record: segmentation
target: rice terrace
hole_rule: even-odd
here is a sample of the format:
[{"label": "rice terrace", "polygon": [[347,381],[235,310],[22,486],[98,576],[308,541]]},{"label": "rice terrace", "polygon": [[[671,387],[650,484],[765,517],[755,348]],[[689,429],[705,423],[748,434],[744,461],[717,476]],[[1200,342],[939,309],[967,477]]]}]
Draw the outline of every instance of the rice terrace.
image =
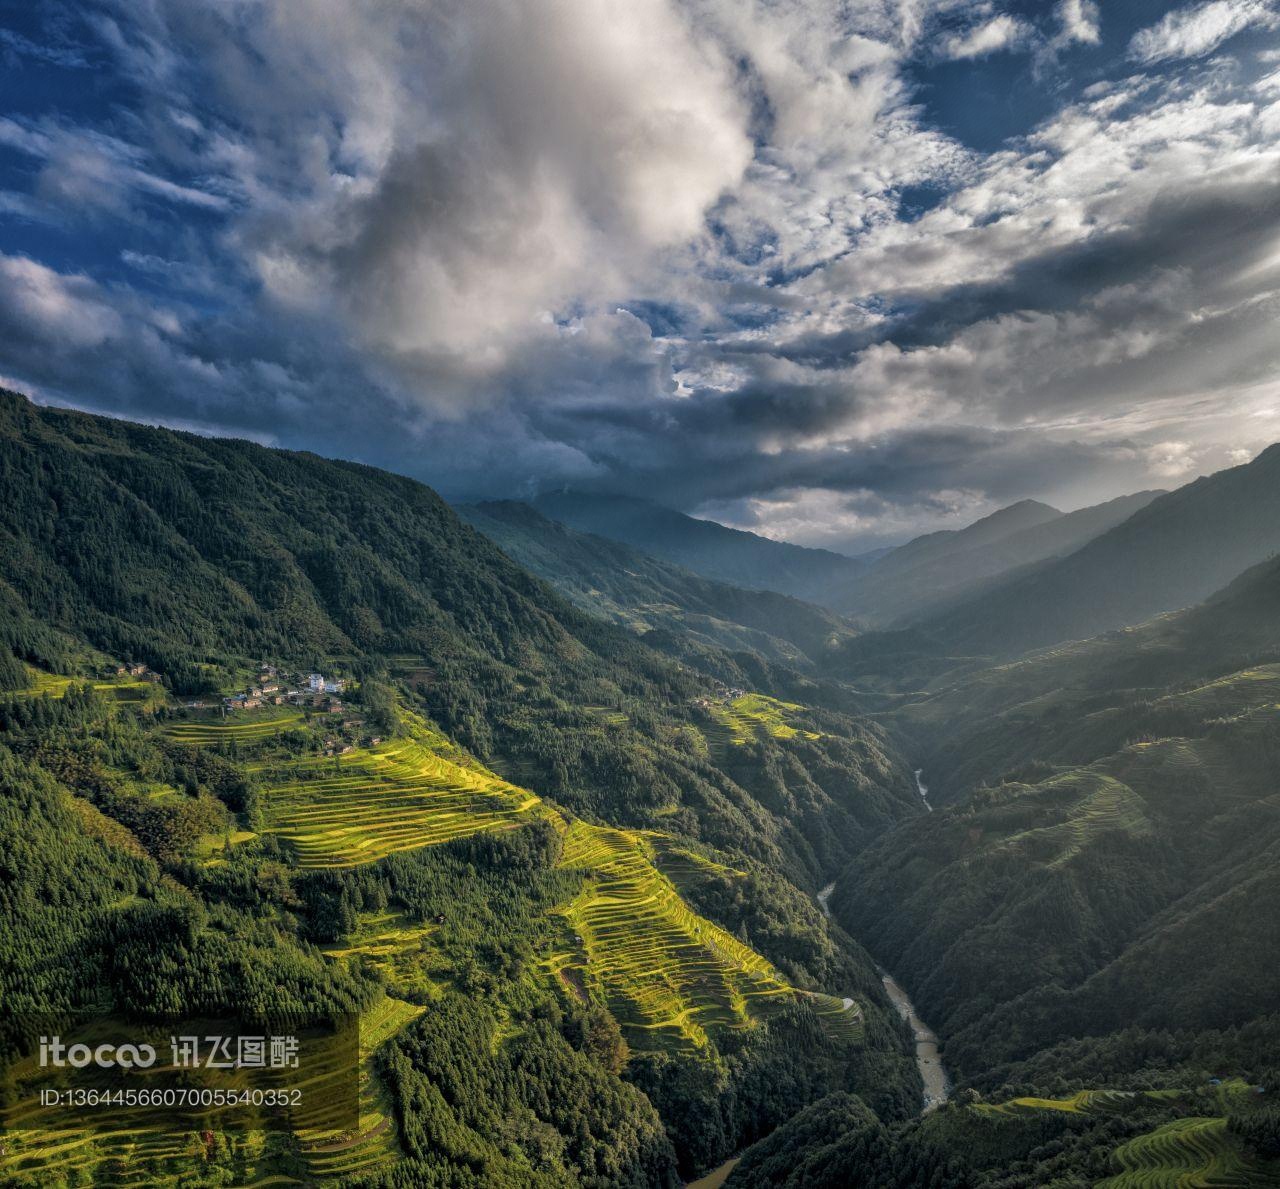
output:
[{"label": "rice terrace", "polygon": [[[588,823],[498,776],[457,747],[415,710],[397,704],[393,732],[385,738],[333,736],[337,716],[276,706],[219,713],[168,711],[151,724],[163,697],[153,703],[140,723],[183,756],[203,753],[240,763],[256,793],[250,829],[228,828],[196,839],[190,854],[209,871],[225,865],[236,847],[259,838],[275,838],[306,872],[341,871],[484,834],[513,831],[540,821],[561,840],[557,866],[579,887],[549,918],[553,943],[539,966],[563,994],[609,1007],[633,1051],[698,1052],[723,1031],[749,1030],[787,1005],[807,1005],[835,1045],[858,1046],[863,1038],[862,1008],[853,1000],[794,988],[763,956],[688,906],[675,881],[683,871],[712,870],[737,880],[744,874],[671,842],[662,832],[615,829]],[[391,1102],[377,1070],[378,1051],[455,983],[456,973],[435,943],[441,924],[387,909],[362,912],[342,939],[323,948],[328,961],[378,971],[390,990],[361,1019],[360,1122],[355,1131],[245,1135],[217,1157],[247,1186],[308,1183],[308,1178],[341,1179],[389,1166],[399,1150]],[[179,1184],[209,1156],[206,1145],[189,1137],[160,1138],[139,1132],[73,1132],[47,1135],[29,1131],[6,1145],[0,1168],[20,1177],[39,1169],[73,1182],[119,1164],[122,1185]],[[784,741],[796,734],[780,717],[789,707],[747,698],[733,713],[739,730],[763,729]],[[76,681],[33,672],[31,698],[63,697]]]}]

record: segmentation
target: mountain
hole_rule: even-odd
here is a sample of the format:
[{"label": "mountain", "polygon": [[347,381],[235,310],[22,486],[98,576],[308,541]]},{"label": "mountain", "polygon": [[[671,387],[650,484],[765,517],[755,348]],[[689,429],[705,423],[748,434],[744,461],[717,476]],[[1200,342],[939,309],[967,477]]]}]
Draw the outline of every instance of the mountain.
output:
[{"label": "mountain", "polygon": [[1280,446],[1276,444],[1245,465],[1225,470],[1156,498],[1121,523],[1065,557],[1043,562],[936,614],[922,617],[918,625],[956,649],[1005,657],[1065,640],[1085,638],[1201,601],[1250,566],[1280,550]]},{"label": "mountain", "polygon": [[764,658],[809,669],[854,631],[833,612],[767,590],[747,590],[709,579],[606,538],[577,531],[545,518],[529,505],[507,501],[458,506],[458,514],[494,542],[518,564],[547,581],[579,607],[642,634],[663,633],[668,639],[757,654]]},{"label": "mountain", "polygon": [[773,540],[686,515],[650,501],[623,496],[562,492],[544,494],[532,502],[543,515],[579,530],[618,541],[709,578],[747,589],[770,590],[825,605],[830,592],[853,579],[867,568],[867,560]]},{"label": "mountain", "polygon": [[1163,493],[1149,490],[1066,514],[1031,500],[1007,507],[961,530],[919,537],[880,559],[842,595],[832,596],[832,605],[871,624],[905,624],[938,607],[970,596],[1020,567],[1070,553],[1119,524]]},{"label": "mountain", "polygon": [[43,407],[0,392],[0,947],[0,1054],[29,1042],[22,1023],[33,1012],[209,1015],[281,1010],[312,1018],[361,1017],[360,1124],[251,1144],[215,1123],[194,1149],[132,1117],[93,1132],[7,1126],[0,1175],[6,1184],[91,1183],[220,1183],[519,1184],[541,1189],[608,1184],[675,1186],[831,1091],[854,1089],[888,1118],[908,1115],[919,1088],[896,1017],[865,951],[829,930],[811,894],[869,838],[919,809],[908,771],[883,728],[832,709],[723,686],[571,604],[461,520],[422,483],[362,466]]},{"label": "mountain", "polygon": [[919,536],[890,553],[877,564],[893,570],[901,570],[959,554],[1003,540],[1013,534],[1062,519],[1064,513],[1039,501],[1027,499],[998,510],[959,530],[945,530]]},{"label": "mountain", "polygon": [[925,770],[934,811],[891,830],[859,853],[836,884],[831,904],[836,916],[906,986],[941,1041],[944,1061],[961,1088],[949,1103],[917,1120],[886,1124],[855,1095],[834,1094],[807,1108],[744,1152],[725,1185],[745,1189],[834,1189],[861,1182],[896,1189],[928,1184],[954,1189],[1008,1189],[1012,1186],[1230,1183],[1257,1187],[1280,1183],[1280,1112],[1271,1098],[1280,1079],[1280,974],[1280,814],[1274,793],[1280,782],[1280,558],[1247,570],[1201,605],[1131,628],[955,678],[890,714]]},{"label": "mountain", "polygon": [[[899,736],[910,738],[917,761],[927,766],[935,804],[1037,759],[1085,764],[1122,745],[1138,733],[1162,732],[1167,726],[1148,705],[1157,692],[1183,684],[1204,684],[1256,665],[1280,662],[1280,559],[1271,559],[1252,568],[1202,604],[1115,633],[1037,653],[1014,662],[945,681],[936,690],[902,708],[894,717]],[[1134,706],[1148,707],[1149,716],[1136,725]]]},{"label": "mountain", "polygon": [[[856,857],[831,902],[843,924],[916,991],[921,1012],[943,1036],[951,1067],[985,1091],[1010,1083],[1044,1086],[1049,1070],[1070,1068],[1087,1085],[1141,1084],[1166,1035],[1181,1030],[1178,1085],[1190,1084],[1216,1044],[1238,1064],[1244,1036],[1270,1037],[1255,1063],[1258,1078],[1280,1049],[1280,979],[1271,956],[1280,951],[1280,815],[1274,798],[1280,779],[1280,561],[1254,567],[1201,606],[1128,630],[985,671],[899,712],[917,741],[936,812],[886,835]],[[1135,1034],[1155,1036],[1150,1046],[1133,1042]]]},{"label": "mountain", "polygon": [[[1280,559],[1262,557],[1199,604],[1121,630],[995,664],[960,653],[922,627],[851,635],[828,613],[773,592],[736,589],[509,504],[467,510],[495,544],[419,483],[367,467],[52,409],[0,392],[0,1063],[32,1045],[26,1022],[37,1014],[216,1017],[283,1011],[308,1020],[359,1018],[362,1048],[348,1063],[358,1104],[351,1120],[261,1136],[217,1121],[172,1133],[127,1112],[88,1130],[44,1125],[21,1100],[0,1102],[0,1181],[24,1188],[57,1183],[483,1185],[555,1189],[678,1185],[741,1153],[727,1186],[1005,1189],[1157,1180],[1276,1184],[1280,921]],[[910,1034],[880,979],[890,969],[937,1032],[957,1092],[924,1117]],[[1192,486],[1231,558],[1257,544],[1223,509],[1267,511],[1265,464]],[[916,545],[962,558],[1028,533],[1071,535],[1061,516],[1031,505],[955,540]],[[1217,563],[1182,492],[1151,533],[1188,532],[1190,557]],[[844,708],[874,701],[837,679],[886,672],[874,719]],[[1162,496],[1064,560],[1078,557],[1161,508]],[[923,766],[932,810],[920,802],[911,769]]]}]

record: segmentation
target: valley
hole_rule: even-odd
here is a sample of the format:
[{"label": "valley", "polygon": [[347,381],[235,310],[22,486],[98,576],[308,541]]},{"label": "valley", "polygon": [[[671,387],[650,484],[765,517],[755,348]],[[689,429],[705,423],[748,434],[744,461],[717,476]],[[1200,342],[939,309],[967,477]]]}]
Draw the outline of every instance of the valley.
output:
[{"label": "valley", "polygon": [[[892,975],[882,971],[881,978],[886,994],[910,1032],[923,1088],[922,1113],[927,1113],[946,1102],[950,1092],[951,1082],[943,1063],[936,1034],[920,1019],[908,994]],[[831,916],[829,901],[837,886],[832,881],[816,895],[817,902],[827,916]]]},{"label": "valley", "polygon": [[[1279,991],[1273,962],[1280,916],[1280,656],[1276,561],[1263,557],[1203,601],[1105,634],[1008,657],[965,651],[969,637],[916,626],[881,633],[775,591],[742,589],[633,552],[607,550],[518,506],[478,506],[470,520],[501,537],[500,549],[420,484],[368,468],[27,405],[0,402],[5,518],[0,588],[1,962],[5,1045],[21,1050],[23,1012],[289,1011],[359,1017],[358,1121],[347,1128],[56,1131],[9,1118],[0,1169],[11,1184],[482,1186],[488,1189],[674,1188],[712,1174],[728,1187],[1011,1189],[1274,1183]],[[1148,492],[1117,528],[1123,506],[1072,520],[1038,506],[909,551],[902,570],[974,550],[973,574],[999,556],[1056,567],[1046,553],[1160,513],[1164,497]],[[879,563],[807,558],[670,521],[687,561],[710,532],[726,568],[781,555],[798,583],[853,580]]]}]

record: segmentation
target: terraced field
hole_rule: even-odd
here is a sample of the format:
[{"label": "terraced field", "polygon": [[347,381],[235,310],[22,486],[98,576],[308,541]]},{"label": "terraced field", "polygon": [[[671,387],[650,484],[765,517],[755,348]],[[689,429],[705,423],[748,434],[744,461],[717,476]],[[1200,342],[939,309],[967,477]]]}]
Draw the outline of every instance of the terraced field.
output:
[{"label": "terraced field", "polygon": [[1263,665],[1230,674],[1189,690],[1163,696],[1157,701],[1157,705],[1169,704],[1193,709],[1208,716],[1215,714],[1237,714],[1254,707],[1280,705],[1280,665]]},{"label": "terraced field", "polygon": [[8,696],[27,697],[39,697],[47,695],[60,699],[72,685],[91,684],[95,690],[113,695],[118,701],[131,702],[141,702],[160,697],[161,687],[151,682],[124,678],[107,681],[92,681],[86,678],[71,677],[45,672],[28,665],[26,669],[29,681],[26,689],[11,692]]},{"label": "terraced field", "polygon": [[[673,871],[722,865],[668,842],[661,834],[610,829],[560,817],[533,795],[472,761],[419,717],[404,715],[407,736],[340,756],[261,761],[248,767],[258,776],[264,829],[290,843],[304,867],[350,866],[489,830],[514,828],[541,815],[554,822],[566,837],[561,865],[590,872],[585,888],[565,909],[565,945],[546,965],[571,985],[610,1004],[638,1048],[706,1045],[708,1028],[751,1026],[757,1017],[798,995],[763,957],[690,908],[657,860]],[[371,960],[401,993],[431,994],[434,986],[421,947],[432,929],[387,913],[362,920],[356,935],[328,951],[333,958]],[[834,1038],[855,1042],[862,1036],[859,1007],[829,996],[807,997]],[[744,714],[765,714],[748,698]]]},{"label": "terraced field", "polygon": [[[1027,1111],[1047,1110],[1069,1113],[1112,1113],[1132,1103],[1141,1092],[1113,1090],[1081,1090],[1070,1098],[1052,1099],[1029,1097],[1014,1098],[999,1104],[976,1104],[973,1109],[981,1114],[1002,1114],[1013,1115]],[[1162,1092],[1148,1092],[1145,1096],[1154,1098],[1176,1096],[1178,1092]]]},{"label": "terraced field", "polygon": [[1080,769],[1046,781],[1037,787],[1044,789],[1060,786],[1064,798],[1073,798],[1067,819],[1058,823],[1008,835],[1000,844],[1001,848],[1034,848],[1041,861],[1051,867],[1065,863],[1079,853],[1093,837],[1105,833],[1122,831],[1136,836],[1151,829],[1142,799],[1127,785],[1097,769]]},{"label": "terraced field", "polygon": [[[148,1128],[103,1133],[84,1131],[29,1132],[6,1135],[7,1155],[0,1156],[0,1177],[6,1185],[35,1187],[92,1184],[94,1171],[111,1167],[111,1183],[123,1189],[145,1189],[158,1185],[194,1184],[208,1173],[207,1147],[197,1132],[162,1133]],[[231,1138],[230,1184],[249,1186],[304,1183],[275,1170],[290,1163],[294,1140],[286,1134],[247,1131]]]},{"label": "terraced field", "polygon": [[302,867],[344,867],[375,861],[396,852],[421,848],[485,831],[515,828],[540,801],[532,794],[471,763],[420,720],[412,722],[410,736],[333,758],[313,756],[290,762],[287,770],[271,763],[250,766],[261,777],[264,828],[285,840],[296,850]]},{"label": "terraced field", "polygon": [[[391,1104],[374,1070],[373,1056],[377,1049],[425,1010],[397,999],[385,998],[362,1017],[360,1030],[359,1117],[357,1126],[345,1132],[301,1129],[295,1133],[235,1130],[218,1136],[213,1147],[196,1131],[159,1132],[149,1127],[106,1131],[11,1131],[0,1145],[0,1182],[25,1187],[103,1183],[104,1170],[111,1169],[111,1183],[130,1189],[161,1185],[230,1184],[239,1186],[300,1185],[365,1174],[394,1161],[400,1152]],[[341,1068],[309,1068],[309,1077],[295,1084],[321,1108],[335,1076],[346,1076]],[[347,1050],[338,1049],[335,1060],[343,1061]],[[215,1156],[216,1169],[210,1167],[210,1155]]]},{"label": "terraced field", "polygon": [[[651,839],[639,832],[596,826],[575,820],[565,825],[562,865],[591,873],[582,891],[563,911],[574,937],[549,963],[558,974],[572,970],[589,993],[607,1002],[637,1048],[703,1047],[710,1028],[751,1026],[756,1017],[795,998],[796,993],[765,959],[718,926],[694,913],[654,862]],[[846,1012],[838,999],[820,1005],[846,1036],[856,1019],[857,1006]]]},{"label": "terraced field", "polygon": [[381,1046],[420,1015],[425,1008],[387,997],[361,1019],[361,1054],[358,1127],[347,1133],[303,1131],[298,1134],[301,1151],[311,1177],[326,1183],[349,1177],[366,1175],[394,1161],[400,1153],[393,1106],[375,1070],[374,1055]]},{"label": "terraced field", "polygon": [[1268,1170],[1248,1159],[1227,1129],[1227,1121],[1222,1118],[1193,1117],[1176,1120],[1126,1143],[1116,1150],[1114,1158],[1122,1170],[1119,1174],[1100,1183],[1097,1189],[1258,1189],[1276,1186],[1279,1169]]},{"label": "terraced field", "polygon": [[325,948],[325,952],[334,959],[366,962],[378,970],[398,993],[408,995],[429,995],[437,988],[427,969],[428,963],[423,952],[424,943],[436,929],[435,925],[414,923],[402,914],[388,911],[380,913],[361,915],[357,930],[340,944]]},{"label": "terraced field", "polygon": [[725,702],[712,703],[709,710],[715,725],[707,733],[709,742],[724,745],[743,745],[763,735],[780,739],[803,738],[813,740],[820,738],[820,734],[793,726],[789,719],[806,708],[798,704],[785,702],[760,694],[750,693]]},{"label": "terraced field", "polygon": [[1214,796],[1223,804],[1231,800],[1243,803],[1267,797],[1274,791],[1274,772],[1268,756],[1280,725],[1280,706],[1266,702],[1242,709],[1238,714],[1227,714],[1231,727],[1194,738],[1170,738],[1135,744],[1106,762],[1106,769],[1149,799],[1157,798],[1165,812],[1198,816],[1205,788],[1213,788]]},{"label": "terraced field", "polygon": [[224,719],[207,718],[173,721],[164,727],[164,735],[175,742],[195,746],[217,746],[234,742],[238,745],[252,745],[269,741],[303,722],[303,713],[294,709],[283,709],[258,713],[250,712],[236,713]]}]

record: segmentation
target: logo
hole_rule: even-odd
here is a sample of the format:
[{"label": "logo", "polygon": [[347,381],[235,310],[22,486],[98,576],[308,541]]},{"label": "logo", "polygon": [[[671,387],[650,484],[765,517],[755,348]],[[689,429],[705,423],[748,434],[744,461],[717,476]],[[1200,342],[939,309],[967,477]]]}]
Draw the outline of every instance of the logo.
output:
[{"label": "logo", "polygon": [[79,1043],[66,1046],[59,1036],[40,1036],[40,1067],[84,1069],[92,1065],[98,1068],[150,1068],[158,1058],[155,1048],[146,1044],[125,1044],[117,1045],[106,1043],[95,1046]]}]

